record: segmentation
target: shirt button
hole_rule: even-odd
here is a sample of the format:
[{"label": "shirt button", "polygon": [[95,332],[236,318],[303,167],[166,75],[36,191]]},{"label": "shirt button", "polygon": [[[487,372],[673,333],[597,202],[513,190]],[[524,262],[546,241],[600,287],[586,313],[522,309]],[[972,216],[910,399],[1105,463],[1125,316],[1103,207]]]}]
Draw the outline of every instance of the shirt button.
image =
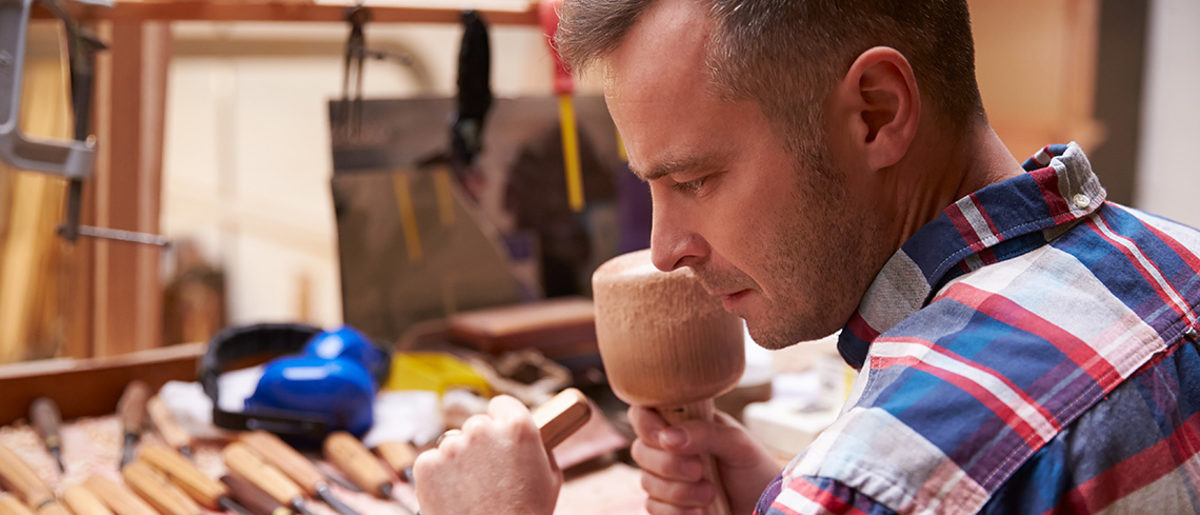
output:
[{"label": "shirt button", "polygon": [[1190,327],[1185,330],[1184,335],[1185,338],[1190,341],[1195,342],[1200,335],[1200,334],[1195,327]]},{"label": "shirt button", "polygon": [[1076,207],[1081,208],[1085,208],[1089,206],[1091,201],[1087,195],[1080,193],[1074,195],[1072,200]]}]

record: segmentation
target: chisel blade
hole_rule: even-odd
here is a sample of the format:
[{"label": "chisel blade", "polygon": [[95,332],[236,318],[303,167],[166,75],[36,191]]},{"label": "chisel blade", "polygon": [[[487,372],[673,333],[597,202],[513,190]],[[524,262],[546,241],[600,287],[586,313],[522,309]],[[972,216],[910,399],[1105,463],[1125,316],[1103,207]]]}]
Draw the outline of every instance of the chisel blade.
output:
[{"label": "chisel blade", "polygon": [[337,512],[341,515],[360,515],[357,511],[351,508],[339,499],[333,496],[327,485],[322,484],[317,486],[317,496]]},{"label": "chisel blade", "polygon": [[120,466],[122,468],[134,460],[135,456],[135,451],[138,441],[138,434],[134,433],[126,433],[124,437],[124,444],[121,457]]},{"label": "chisel blade", "polygon": [[218,504],[224,511],[231,511],[241,515],[254,515],[253,513],[228,497],[222,497],[218,499]]},{"label": "chisel blade", "polygon": [[60,447],[53,447],[49,449],[50,454],[54,457],[60,471],[60,472],[65,473],[65,468]]}]

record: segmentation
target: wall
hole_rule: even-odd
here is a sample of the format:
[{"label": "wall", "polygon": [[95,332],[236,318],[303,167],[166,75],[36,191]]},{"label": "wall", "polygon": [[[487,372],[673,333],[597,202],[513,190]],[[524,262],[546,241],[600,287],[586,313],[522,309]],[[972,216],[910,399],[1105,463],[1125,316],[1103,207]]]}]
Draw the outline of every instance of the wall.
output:
[{"label": "wall", "polygon": [[[170,236],[191,235],[199,240],[209,259],[227,269],[231,323],[306,319],[326,327],[342,321],[335,228],[329,190],[331,169],[326,101],[341,96],[343,46],[349,27],[341,24],[249,24],[175,23],[173,57],[169,78],[162,211],[163,230]],[[413,56],[412,68],[393,62],[368,61],[364,77],[365,97],[453,96],[460,31],[457,25],[378,24],[366,26],[367,45]],[[551,66],[540,31],[531,27],[491,27],[492,85],[495,95],[549,94]]]},{"label": "wall", "polygon": [[1195,151],[1200,132],[1196,122],[1200,119],[1200,32],[1200,3],[1195,0],[1155,0],[1151,5],[1145,89],[1142,117],[1142,134],[1135,206],[1193,226],[1200,226],[1200,203],[1195,196],[1200,190],[1200,172]]}]

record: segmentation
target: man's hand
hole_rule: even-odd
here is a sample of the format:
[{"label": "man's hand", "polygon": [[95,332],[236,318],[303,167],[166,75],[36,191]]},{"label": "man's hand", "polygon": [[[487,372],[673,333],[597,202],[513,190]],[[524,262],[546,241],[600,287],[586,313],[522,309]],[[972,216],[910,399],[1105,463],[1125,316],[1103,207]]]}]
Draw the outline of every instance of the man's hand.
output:
[{"label": "man's hand", "polygon": [[762,446],[757,443],[741,425],[725,413],[715,412],[713,422],[695,420],[671,427],[655,412],[647,408],[630,407],[629,417],[637,436],[631,450],[633,459],[643,468],[642,487],[648,493],[647,510],[653,515],[699,513],[715,499],[718,489],[702,478],[701,454],[711,454],[716,462],[724,491],[733,514],[750,514],[765,487],[780,473],[781,468]]},{"label": "man's hand", "polygon": [[423,515],[457,514],[549,514],[553,512],[562,481],[562,475],[543,445],[538,430],[525,406],[512,397],[498,396],[490,401],[487,415],[475,415],[465,422],[460,433],[447,435],[437,447],[421,454],[414,464],[416,493]]}]

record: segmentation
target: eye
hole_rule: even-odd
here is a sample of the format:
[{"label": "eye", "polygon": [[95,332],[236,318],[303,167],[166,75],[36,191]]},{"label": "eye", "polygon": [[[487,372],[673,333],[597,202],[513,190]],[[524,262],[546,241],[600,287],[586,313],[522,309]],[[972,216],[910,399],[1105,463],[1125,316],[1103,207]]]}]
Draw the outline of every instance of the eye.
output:
[{"label": "eye", "polygon": [[678,192],[695,195],[700,192],[701,188],[705,183],[708,177],[702,177],[690,181],[676,182],[671,186]]}]

